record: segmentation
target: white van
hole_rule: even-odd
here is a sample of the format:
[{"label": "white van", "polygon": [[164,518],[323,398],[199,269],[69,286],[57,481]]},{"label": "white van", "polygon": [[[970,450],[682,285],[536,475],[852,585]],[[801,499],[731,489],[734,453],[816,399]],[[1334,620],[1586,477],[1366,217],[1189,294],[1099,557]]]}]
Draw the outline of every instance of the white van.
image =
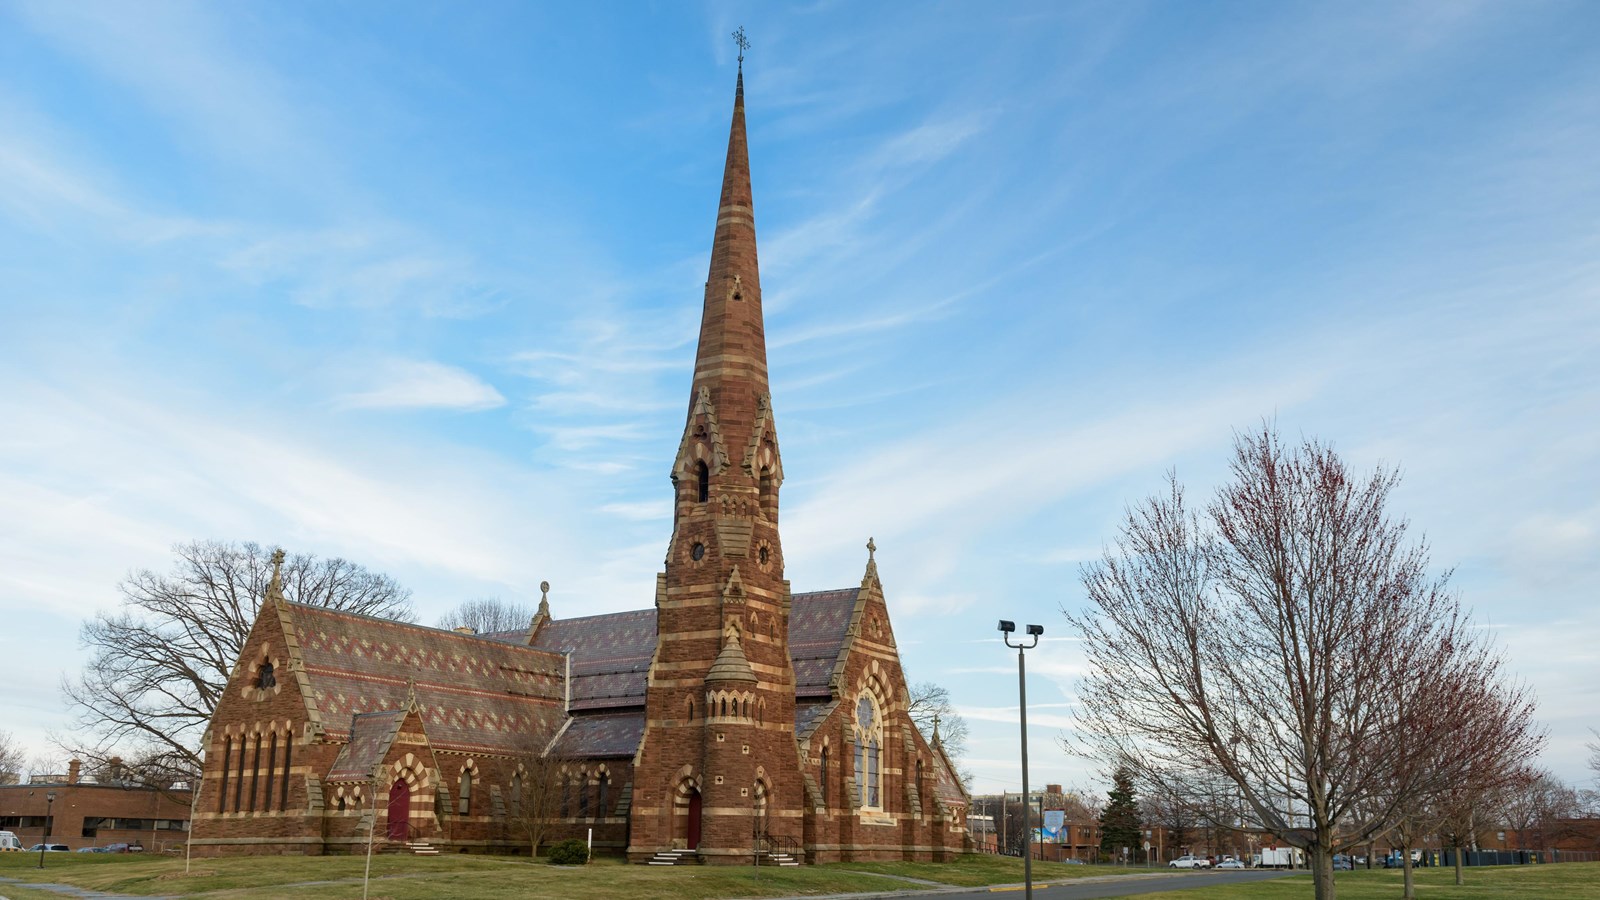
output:
[{"label": "white van", "polygon": [[0,852],[11,851],[22,851],[23,847],[21,843],[14,833],[7,831],[0,831]]}]

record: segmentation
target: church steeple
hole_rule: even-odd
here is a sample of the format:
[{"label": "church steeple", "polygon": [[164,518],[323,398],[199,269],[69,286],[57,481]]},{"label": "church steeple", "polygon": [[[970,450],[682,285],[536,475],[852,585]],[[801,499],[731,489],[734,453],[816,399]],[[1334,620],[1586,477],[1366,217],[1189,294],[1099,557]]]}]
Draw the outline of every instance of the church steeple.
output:
[{"label": "church steeple", "polygon": [[[672,536],[656,592],[658,646],[648,681],[645,730],[634,780],[654,793],[638,809],[633,839],[636,847],[662,846],[698,833],[701,854],[733,860],[748,852],[751,806],[780,797],[784,815],[800,816],[804,789],[794,734],[796,683],[788,643],[791,596],[778,529],[779,491],[783,476],[768,377],[741,69],[737,82],[702,310],[702,320],[684,430],[672,471],[675,499]],[[703,810],[704,828],[679,834],[671,830],[678,819],[654,811],[675,809],[673,797],[691,798],[689,809]]]},{"label": "church steeple", "polygon": [[708,276],[705,288],[703,314],[690,403],[702,387],[709,387],[717,401],[725,383],[735,381],[759,394],[767,391],[767,367],[750,168],[746,132],[742,70],[738,78]]}]

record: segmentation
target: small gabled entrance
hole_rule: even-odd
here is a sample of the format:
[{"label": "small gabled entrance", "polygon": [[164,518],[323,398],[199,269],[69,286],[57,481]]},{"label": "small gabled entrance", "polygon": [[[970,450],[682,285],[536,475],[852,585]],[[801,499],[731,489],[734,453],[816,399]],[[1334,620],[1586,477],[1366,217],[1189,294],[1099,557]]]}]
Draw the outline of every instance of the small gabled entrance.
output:
[{"label": "small gabled entrance", "polygon": [[409,839],[409,824],[411,792],[405,778],[401,777],[394,781],[389,792],[389,799],[387,813],[387,839],[393,842],[403,842]]}]

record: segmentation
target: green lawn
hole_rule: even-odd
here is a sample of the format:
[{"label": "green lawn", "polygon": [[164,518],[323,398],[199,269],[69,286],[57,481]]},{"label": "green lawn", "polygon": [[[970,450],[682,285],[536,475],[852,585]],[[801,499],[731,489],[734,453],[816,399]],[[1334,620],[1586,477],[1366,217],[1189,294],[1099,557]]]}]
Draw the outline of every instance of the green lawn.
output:
[{"label": "green lawn", "polygon": [[[567,900],[708,900],[712,898],[793,896],[864,891],[918,890],[921,885],[861,873],[876,873],[964,886],[1018,883],[1023,878],[1020,860],[973,855],[952,863],[846,863],[785,869],[706,867],[652,868],[603,859],[587,867],[565,868],[514,857],[452,855],[429,858],[385,855],[373,858],[372,900],[484,900],[546,897]],[[285,898],[348,900],[361,897],[362,857],[276,857],[197,860],[187,876],[181,858],[51,854],[42,873],[37,868],[38,856],[0,854],[0,876],[35,882],[55,882],[114,893],[258,900]],[[1456,889],[1449,870],[1419,870],[1419,900],[1482,900],[1600,898],[1600,863],[1468,870],[1468,886]],[[1309,879],[1299,877],[1261,884],[1145,895],[1166,900],[1273,900],[1310,898]],[[1339,873],[1340,900],[1392,900],[1399,897],[1398,872]],[[1036,883],[1118,873],[1115,868],[1034,863]],[[60,899],[57,893],[0,884],[0,894],[15,900]]]}]

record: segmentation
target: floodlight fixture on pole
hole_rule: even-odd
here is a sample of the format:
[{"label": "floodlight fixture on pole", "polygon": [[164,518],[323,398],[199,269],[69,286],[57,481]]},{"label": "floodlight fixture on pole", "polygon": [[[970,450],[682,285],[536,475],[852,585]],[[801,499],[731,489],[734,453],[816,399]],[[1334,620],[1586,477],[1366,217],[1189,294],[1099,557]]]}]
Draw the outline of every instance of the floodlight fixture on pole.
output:
[{"label": "floodlight fixture on pole", "polygon": [[1016,631],[1015,621],[999,620],[998,630],[1005,635],[1003,639],[1007,647],[1017,649],[1019,672],[1019,712],[1021,736],[1021,762],[1022,772],[1023,850],[1025,877],[1025,900],[1032,900],[1031,863],[1031,826],[1029,820],[1029,799],[1026,710],[1025,650],[1036,647],[1044,631],[1042,626],[1031,624],[1026,625],[1026,634],[1032,638],[1031,644],[1011,643],[1010,635]]}]

